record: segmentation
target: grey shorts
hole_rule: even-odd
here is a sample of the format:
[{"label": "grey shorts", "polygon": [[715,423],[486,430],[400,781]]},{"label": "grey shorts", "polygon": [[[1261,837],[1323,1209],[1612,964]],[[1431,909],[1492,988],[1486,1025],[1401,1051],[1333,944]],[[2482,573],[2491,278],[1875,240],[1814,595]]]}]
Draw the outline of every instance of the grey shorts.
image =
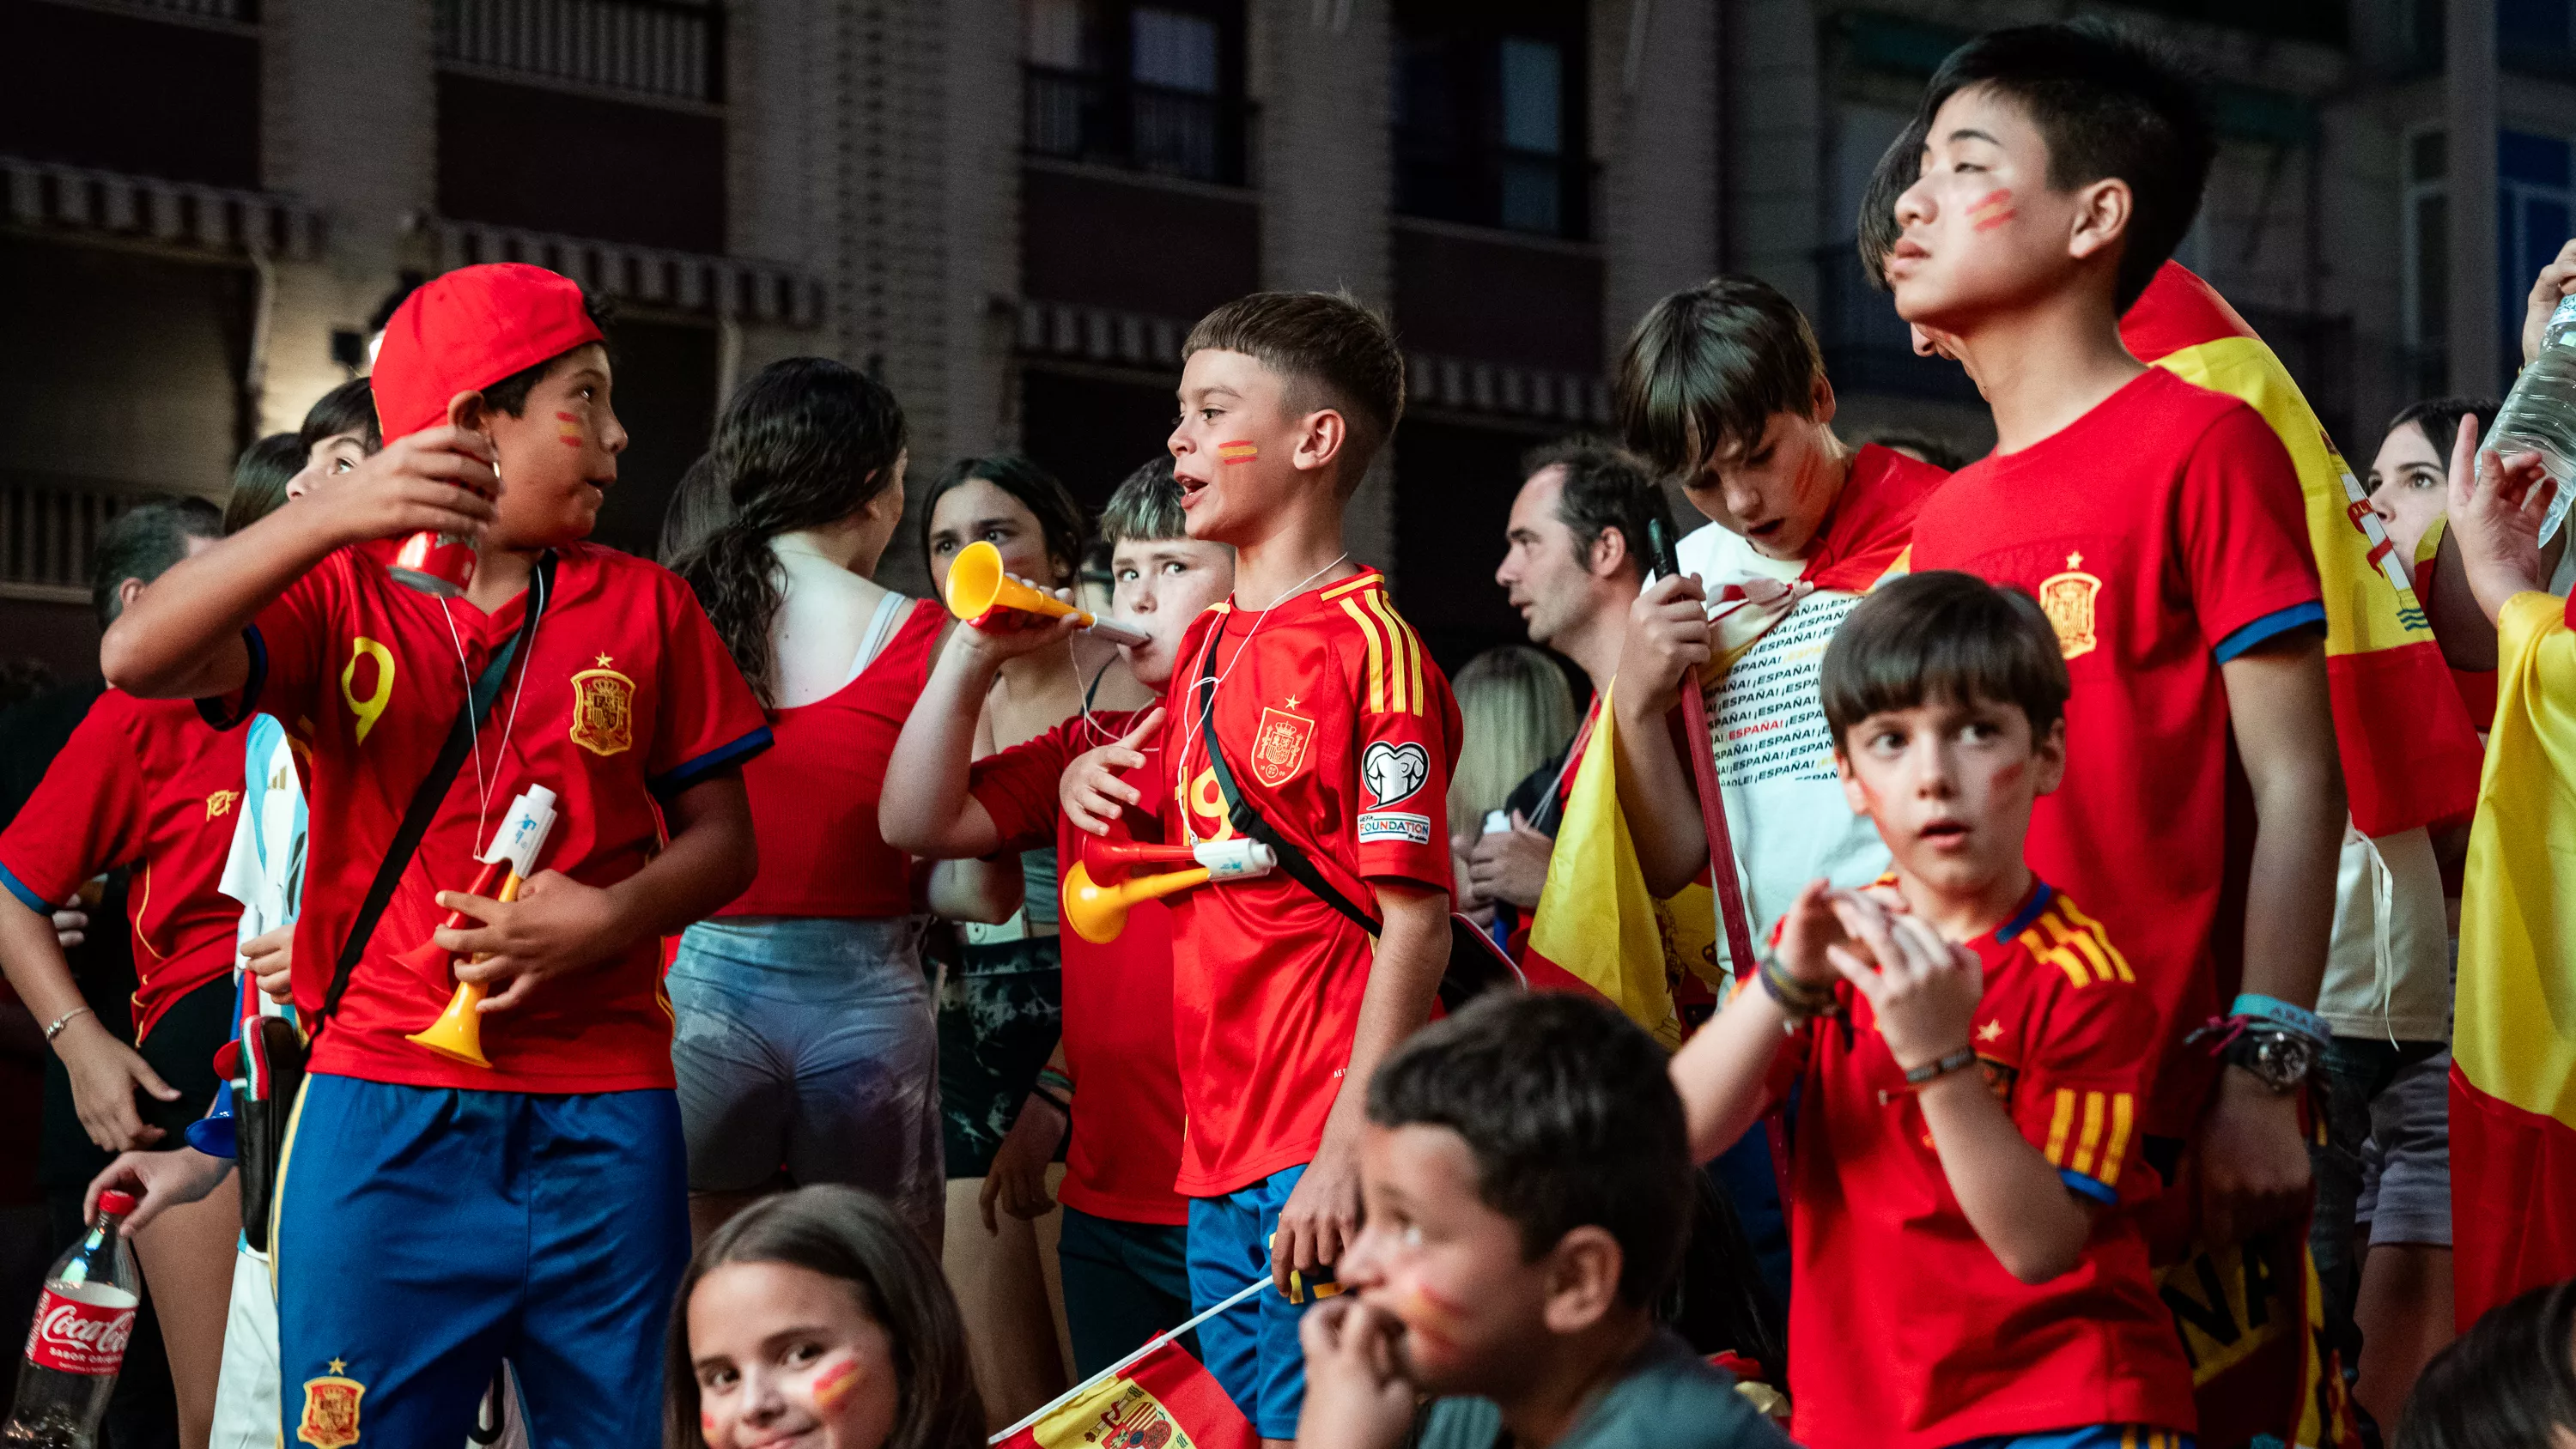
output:
[{"label": "grey shorts", "polygon": [[771,1181],[783,1169],[798,1185],[828,1182],[857,1186],[882,1196],[928,1234],[936,1234],[945,1213],[934,995],[920,965],[920,918],[883,919],[741,918],[694,924],[685,934],[667,981],[675,1015],[674,1060],[692,1191],[747,1191]]},{"label": "grey shorts", "polygon": [[2447,1079],[2452,1059],[2447,1050],[2399,1069],[2389,1086],[2371,1101],[2372,1134],[2363,1152],[2363,1180],[2355,1214],[2357,1221],[2368,1223],[2371,1244],[2418,1244],[2448,1247],[2453,1243],[2447,1113]]}]

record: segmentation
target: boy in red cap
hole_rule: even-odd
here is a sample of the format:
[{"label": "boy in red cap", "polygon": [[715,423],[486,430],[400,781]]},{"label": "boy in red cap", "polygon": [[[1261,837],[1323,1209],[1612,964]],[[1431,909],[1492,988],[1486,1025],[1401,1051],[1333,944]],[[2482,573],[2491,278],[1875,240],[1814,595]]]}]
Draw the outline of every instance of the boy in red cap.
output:
[{"label": "boy in red cap", "polygon": [[[610,404],[612,372],[601,334],[577,285],[533,266],[496,264],[451,272],[415,292],[392,318],[372,377],[386,447],[338,484],[227,539],[120,621],[101,646],[104,673],[143,697],[193,697],[219,727],[268,710],[311,741],[309,876],[293,954],[296,1007],[313,1034],[310,1071],[288,1135],[275,1215],[284,1443],[456,1442],[502,1356],[521,1366],[531,1433],[540,1441],[641,1444],[658,1438],[659,1331],[688,1250],[683,1155],[656,941],[721,906],[749,883],[757,862],[739,764],[769,740],[761,711],[686,586],[656,565],[584,542],[627,437]],[[509,903],[463,892],[514,798],[533,785],[557,793],[557,818],[534,875]],[[459,598],[405,588],[387,569],[399,541],[421,530],[477,539],[476,568]],[[484,984],[483,1068],[408,1041],[437,1018],[452,992],[452,976]],[[139,1221],[190,1185],[149,1181]]]}]

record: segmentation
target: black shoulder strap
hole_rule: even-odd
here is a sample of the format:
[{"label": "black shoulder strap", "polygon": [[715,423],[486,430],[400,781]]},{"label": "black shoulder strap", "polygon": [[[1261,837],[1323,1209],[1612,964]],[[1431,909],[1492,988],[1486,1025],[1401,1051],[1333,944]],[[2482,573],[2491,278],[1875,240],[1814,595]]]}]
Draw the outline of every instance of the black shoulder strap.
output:
[{"label": "black shoulder strap", "polygon": [[439,752],[414,793],[337,956],[332,977],[321,1008],[310,1027],[307,1038],[318,1037],[326,1022],[335,1014],[392,895],[472,747],[479,722],[492,711],[512,663],[531,640],[550,590],[556,556],[550,551],[542,556],[532,574],[528,603],[519,629],[491,658],[473,685]]},{"label": "black shoulder strap", "polygon": [[1205,742],[1210,763],[1227,807],[1230,822],[1236,830],[1272,850],[1282,869],[1294,880],[1374,938],[1380,931],[1380,922],[1327,881],[1302,850],[1268,823],[1244,796],[1222,754],[1212,714],[1216,688],[1214,665],[1216,646],[1222,635],[1224,622],[1221,618],[1211,632],[1193,688],[1198,700],[1200,733]]}]

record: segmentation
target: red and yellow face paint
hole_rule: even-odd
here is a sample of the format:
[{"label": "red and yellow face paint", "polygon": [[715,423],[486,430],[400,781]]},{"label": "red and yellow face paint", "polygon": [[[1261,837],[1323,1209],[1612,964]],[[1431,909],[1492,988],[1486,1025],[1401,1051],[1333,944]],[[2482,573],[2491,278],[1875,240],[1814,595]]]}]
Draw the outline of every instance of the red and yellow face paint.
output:
[{"label": "red and yellow face paint", "polygon": [[554,413],[558,428],[558,438],[565,446],[577,449],[585,446],[587,439],[578,416],[573,412],[559,410]]},{"label": "red and yellow face paint", "polygon": [[827,1416],[836,1412],[851,1397],[863,1378],[863,1365],[856,1355],[845,1355],[828,1361],[810,1382],[809,1389],[816,1413]]},{"label": "red and yellow face paint", "polygon": [[1220,465],[1230,466],[1255,461],[1259,455],[1259,449],[1256,443],[1250,440],[1236,440],[1219,443],[1217,450]]},{"label": "red and yellow face paint", "polygon": [[1971,205],[1967,214],[1974,231],[1983,232],[1997,228],[2015,219],[2017,215],[2013,192],[2007,188],[1997,188]]}]

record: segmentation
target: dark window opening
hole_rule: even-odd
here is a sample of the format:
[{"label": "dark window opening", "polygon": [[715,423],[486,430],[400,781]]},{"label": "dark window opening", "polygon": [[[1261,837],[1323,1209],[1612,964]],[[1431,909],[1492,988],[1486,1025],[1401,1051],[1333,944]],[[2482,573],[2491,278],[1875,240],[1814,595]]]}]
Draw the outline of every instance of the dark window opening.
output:
[{"label": "dark window opening", "polygon": [[1026,147],[1033,154],[1222,184],[1245,184],[1250,111],[1244,100],[1242,11],[1240,5],[1213,0],[1026,0]]},{"label": "dark window opening", "polygon": [[1464,3],[1460,0],[1410,0],[1397,4],[1393,86],[1396,209],[1405,214],[1557,237],[1590,236],[1591,180],[1586,116],[1586,42],[1582,8],[1523,3]]}]

